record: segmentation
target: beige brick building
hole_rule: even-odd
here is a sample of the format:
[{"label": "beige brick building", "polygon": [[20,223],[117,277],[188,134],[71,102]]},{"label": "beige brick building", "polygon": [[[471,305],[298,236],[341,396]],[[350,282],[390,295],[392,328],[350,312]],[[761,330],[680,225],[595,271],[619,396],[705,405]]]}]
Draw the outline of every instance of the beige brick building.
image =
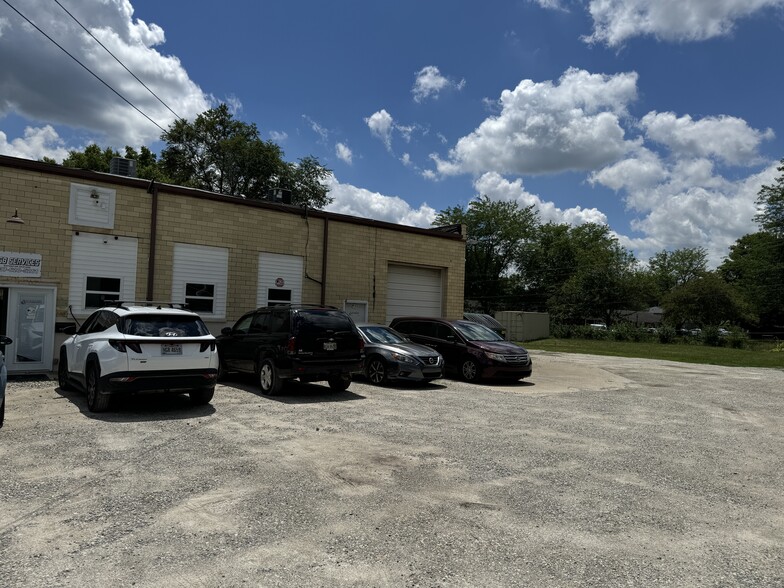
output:
[{"label": "beige brick building", "polygon": [[10,373],[52,370],[54,351],[64,337],[58,329],[84,319],[105,299],[187,302],[216,333],[251,308],[277,302],[324,304],[346,309],[355,319],[384,323],[401,314],[424,314],[460,318],[463,310],[465,237],[463,230],[422,229],[263,201],[251,201],[128,177],[72,169],[0,155],[0,332],[15,339],[5,352]]}]

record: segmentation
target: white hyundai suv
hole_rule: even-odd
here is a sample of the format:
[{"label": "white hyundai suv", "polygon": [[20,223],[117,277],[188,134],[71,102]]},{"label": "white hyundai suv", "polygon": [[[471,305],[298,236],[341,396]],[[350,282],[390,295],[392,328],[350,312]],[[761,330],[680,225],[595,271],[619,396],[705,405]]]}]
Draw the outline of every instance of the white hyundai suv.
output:
[{"label": "white hyundai suv", "polygon": [[60,347],[58,371],[59,386],[66,391],[76,386],[86,391],[88,407],[93,412],[106,411],[111,396],[117,394],[156,391],[188,392],[193,404],[207,404],[212,400],[218,372],[218,358],[215,339],[199,316],[195,313],[168,305],[140,306],[118,301],[115,306],[107,306],[96,311]]}]

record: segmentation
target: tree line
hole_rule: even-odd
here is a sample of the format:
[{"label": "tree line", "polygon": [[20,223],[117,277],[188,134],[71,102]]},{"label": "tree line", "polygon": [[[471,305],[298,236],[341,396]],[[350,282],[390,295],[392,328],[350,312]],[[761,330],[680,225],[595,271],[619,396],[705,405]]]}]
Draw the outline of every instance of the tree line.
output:
[{"label": "tree line", "polygon": [[[159,157],[144,145],[138,150],[127,145],[122,154],[110,147],[104,149],[93,143],[81,151],[71,149],[62,166],[109,173],[112,157],[123,157],[137,161],[137,177],[251,199],[263,199],[276,189],[291,192],[292,204],[320,209],[333,201],[324,182],[332,172],[320,164],[317,158],[310,156],[291,162],[284,161],[284,151],[275,142],[262,140],[256,124],[236,120],[225,103],[199,114],[192,122],[185,119],[175,120],[160,137],[166,144]],[[58,163],[47,157],[42,159],[49,163]]]},{"label": "tree line", "polygon": [[[541,221],[533,206],[525,207],[480,196],[465,206],[452,206],[439,212],[432,225],[466,224],[467,228],[465,292],[466,310],[490,313],[500,310],[548,311],[556,323],[583,324],[588,320],[600,320],[610,326],[625,313],[660,306],[668,324],[701,326],[729,324],[762,330],[783,329],[784,318],[784,158],[775,183],[762,187],[757,198],[759,231],[743,236],[732,245],[724,262],[715,270],[708,270],[706,249],[700,247],[661,251],[643,263],[619,243],[606,225],[589,223],[577,226]],[[144,145],[137,150],[127,145],[123,153],[93,144],[80,151],[72,149],[62,166],[109,172],[111,159],[118,156],[136,160],[138,177],[252,199],[265,198],[272,190],[289,190],[295,205],[322,208],[332,201],[324,182],[332,172],[311,155],[294,162],[285,162],[283,150],[274,142],[261,140],[257,125],[236,120],[225,103],[198,115],[192,122],[176,119],[160,137],[166,145],[159,157]]]},{"label": "tree line", "polygon": [[466,224],[467,228],[465,296],[467,310],[490,313],[500,310],[548,311],[555,323],[580,325],[589,320],[599,320],[610,326],[629,313],[657,306],[663,309],[665,322],[675,327],[687,325],[695,327],[729,325],[761,331],[782,331],[784,324],[784,162],[782,158],[781,174],[772,185],[763,186],[757,197],[759,231],[742,237],[735,242],[718,268],[709,271],[706,250],[701,247],[659,251],[644,263],[621,245],[606,225],[589,223],[577,226],[541,221],[533,206],[521,207],[515,202],[494,201],[484,195],[465,205],[442,209],[432,225]]}]

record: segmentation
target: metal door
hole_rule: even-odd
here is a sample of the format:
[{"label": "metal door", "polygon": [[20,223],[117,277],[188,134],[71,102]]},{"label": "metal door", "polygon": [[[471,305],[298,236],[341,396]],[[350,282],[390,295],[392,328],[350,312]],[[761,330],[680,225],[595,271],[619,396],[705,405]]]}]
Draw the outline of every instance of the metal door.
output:
[{"label": "metal door", "polygon": [[13,343],[6,348],[6,363],[9,372],[23,372],[48,371],[52,369],[55,312],[55,288],[9,287],[9,293],[7,335],[13,339]]}]

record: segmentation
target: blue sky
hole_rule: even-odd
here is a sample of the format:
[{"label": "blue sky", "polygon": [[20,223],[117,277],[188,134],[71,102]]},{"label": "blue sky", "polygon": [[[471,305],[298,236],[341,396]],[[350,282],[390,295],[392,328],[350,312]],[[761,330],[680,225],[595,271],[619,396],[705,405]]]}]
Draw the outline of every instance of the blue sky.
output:
[{"label": "blue sky", "polygon": [[707,249],[712,265],[719,264],[736,238],[758,229],[752,220],[759,186],[773,182],[784,148],[779,56],[784,54],[784,0],[607,0],[431,1],[167,2],[145,0],[1,0],[0,17],[0,153],[34,160],[46,155],[57,160],[91,142],[120,149],[127,144],[160,150],[159,130],[26,22],[20,12],[164,129],[175,116],[81,28],[80,22],[178,115],[190,119],[219,102],[227,102],[240,120],[257,123],[263,138],[277,141],[290,161],[312,154],[333,171],[330,211],[426,227],[440,209],[467,203],[479,194],[535,206],[544,222],[604,222],[643,262],[659,250],[701,246]]}]

